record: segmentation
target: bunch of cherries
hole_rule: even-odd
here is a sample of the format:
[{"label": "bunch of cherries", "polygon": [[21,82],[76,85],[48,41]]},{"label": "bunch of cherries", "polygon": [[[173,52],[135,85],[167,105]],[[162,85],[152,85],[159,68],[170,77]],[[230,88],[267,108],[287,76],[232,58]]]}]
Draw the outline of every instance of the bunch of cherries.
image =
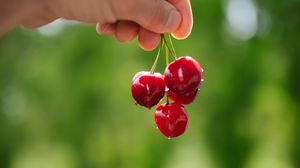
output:
[{"label": "bunch of cherries", "polygon": [[[169,138],[177,137],[184,133],[187,127],[188,121],[188,115],[185,109],[184,105],[192,103],[197,95],[200,86],[203,80],[203,76],[202,74],[203,70],[197,61],[190,56],[186,56],[177,58],[173,46],[170,35],[164,34],[161,38],[159,51],[150,72],[142,71],[135,74],[132,80],[131,91],[132,89],[132,95],[137,104],[145,107],[150,108],[158,104],[166,94],[166,103],[159,105],[156,109],[154,117],[157,127],[163,135]],[[154,72],[160,55],[164,47],[166,54],[166,68],[164,74]],[[169,58],[169,54],[173,56],[174,61],[168,64]],[[169,102],[169,97],[172,101],[172,103]]]}]

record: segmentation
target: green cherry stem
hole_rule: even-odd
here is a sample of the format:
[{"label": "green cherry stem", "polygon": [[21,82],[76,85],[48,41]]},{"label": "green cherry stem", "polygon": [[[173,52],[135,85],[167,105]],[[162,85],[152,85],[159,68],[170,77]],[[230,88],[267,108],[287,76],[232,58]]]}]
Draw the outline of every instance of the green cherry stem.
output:
[{"label": "green cherry stem", "polygon": [[178,58],[176,56],[176,55],[173,45],[171,41],[171,38],[168,38],[169,35],[167,34],[163,34],[162,37],[163,42],[164,41],[166,45],[165,46],[166,49],[167,47],[174,59]]},{"label": "green cherry stem", "polygon": [[169,33],[167,36],[170,42],[172,50],[173,50],[175,57],[176,59],[176,54],[175,49],[173,44],[171,35]]},{"label": "green cherry stem", "polygon": [[[166,66],[168,66],[169,60],[169,50],[165,42],[165,47],[166,61]],[[166,103],[169,104],[169,97],[167,93],[166,98]]]},{"label": "green cherry stem", "polygon": [[150,73],[153,74],[154,74],[154,72],[156,68],[158,60],[162,52],[163,46],[164,46],[164,42],[161,40],[159,49],[155,60],[151,68]]},{"label": "green cherry stem", "polygon": [[166,46],[166,43],[163,44],[165,44],[164,48],[165,46],[165,51],[166,63],[166,67],[168,65],[169,61],[169,50]]},{"label": "green cherry stem", "polygon": [[166,95],[166,104],[169,104],[169,97],[167,92]]},{"label": "green cherry stem", "polygon": [[[165,49],[166,64],[167,67],[169,63],[169,53],[170,51],[165,41],[164,45]],[[166,96],[166,103],[169,104],[169,97],[167,93]],[[162,36],[163,40],[165,40],[165,38],[166,37]]]}]

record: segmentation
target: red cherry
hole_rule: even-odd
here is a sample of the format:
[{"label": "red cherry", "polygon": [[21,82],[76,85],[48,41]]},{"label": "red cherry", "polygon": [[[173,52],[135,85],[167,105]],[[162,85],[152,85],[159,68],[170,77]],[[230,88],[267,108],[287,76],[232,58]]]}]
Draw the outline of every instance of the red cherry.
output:
[{"label": "red cherry", "polygon": [[155,112],[155,116],[154,116],[156,124],[162,134],[169,138],[175,137],[179,136],[184,133],[187,127],[188,121],[188,116],[184,107],[184,106],[178,103],[174,103],[170,104],[163,104],[158,107]]},{"label": "red cherry", "polygon": [[154,106],[159,103],[159,102],[163,97],[165,93],[165,83],[160,73],[156,73],[152,74],[148,72],[142,71],[143,72],[139,72],[133,77],[131,89],[132,89],[132,95],[136,102],[138,104],[145,107],[150,108]]},{"label": "red cherry", "polygon": [[137,72],[132,79],[132,82],[137,78],[143,75],[149,74],[149,72],[145,71],[139,71],[141,72]]},{"label": "red cherry", "polygon": [[168,65],[165,71],[164,75],[164,79],[167,86],[171,91],[179,95],[182,95],[191,92],[195,91],[199,86],[201,82],[202,78],[202,69],[198,62],[192,58],[188,56],[184,56],[186,57],[181,57],[177,59]]},{"label": "red cherry", "polygon": [[170,98],[171,99],[175,102],[183,104],[187,104],[185,105],[192,103],[196,97],[198,92],[198,89],[197,89],[194,91],[190,92],[183,95],[178,95],[169,90],[168,93],[168,95]]}]

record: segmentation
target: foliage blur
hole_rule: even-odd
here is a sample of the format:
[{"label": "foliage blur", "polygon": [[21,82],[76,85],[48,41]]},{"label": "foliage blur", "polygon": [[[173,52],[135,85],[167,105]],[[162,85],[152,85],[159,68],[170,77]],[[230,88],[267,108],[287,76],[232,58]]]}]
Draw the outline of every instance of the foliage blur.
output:
[{"label": "foliage blur", "polygon": [[[138,71],[150,69],[157,51],[145,52],[139,48],[136,41],[125,44],[118,43],[113,37],[96,35],[94,26],[69,23],[60,20],[38,30],[28,30],[17,28],[0,38],[0,168],[7,168],[133,168],[300,168],[300,47],[299,43],[300,31],[300,0],[263,0],[259,1],[247,0],[192,0],[194,16],[194,29],[189,38],[182,41],[173,41],[178,55],[190,55],[199,61],[204,68],[205,81],[195,102],[187,107],[190,120],[188,130],[183,136],[169,140],[160,134],[155,127],[153,116],[154,108],[150,110],[136,106],[131,97],[130,84],[132,76]],[[163,73],[165,61],[161,59],[157,70]]]}]

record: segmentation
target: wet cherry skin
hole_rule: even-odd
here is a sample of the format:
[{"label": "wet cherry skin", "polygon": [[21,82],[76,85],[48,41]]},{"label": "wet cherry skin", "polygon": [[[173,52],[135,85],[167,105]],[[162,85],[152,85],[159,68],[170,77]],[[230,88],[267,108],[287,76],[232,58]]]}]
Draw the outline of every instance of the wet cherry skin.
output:
[{"label": "wet cherry skin", "polygon": [[169,90],[167,93],[168,93],[169,98],[175,102],[187,105],[188,104],[192,103],[195,99],[197,95],[198,91],[198,89],[196,89],[196,90],[182,95],[178,95]]},{"label": "wet cherry skin", "polygon": [[154,106],[159,103],[162,98],[164,97],[165,91],[165,83],[160,73],[156,73],[152,74],[149,72],[141,71],[136,74],[133,78],[131,87],[132,95],[137,104],[138,104],[145,107],[150,108]]},{"label": "wet cherry skin", "polygon": [[168,104],[163,104],[157,107],[156,111],[154,116],[156,124],[161,133],[167,137],[170,138],[176,137],[182,135],[185,131],[187,127],[188,123],[188,116],[184,106],[178,103],[172,103],[170,104],[166,103]]},{"label": "wet cherry skin", "polygon": [[184,56],[177,59],[169,64],[166,68],[164,74],[164,79],[167,86],[172,92],[179,95],[183,95],[194,91],[198,89],[199,85],[201,84],[202,76],[202,69],[198,62],[194,59],[188,56]]}]

